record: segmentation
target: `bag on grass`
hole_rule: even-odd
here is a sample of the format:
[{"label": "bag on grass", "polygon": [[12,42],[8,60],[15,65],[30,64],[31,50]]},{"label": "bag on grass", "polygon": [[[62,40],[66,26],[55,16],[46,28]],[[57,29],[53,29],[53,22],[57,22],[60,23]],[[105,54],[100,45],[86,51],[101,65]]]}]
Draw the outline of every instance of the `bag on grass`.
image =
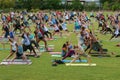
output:
[{"label": "bag on grass", "polygon": [[56,62],[58,64],[64,64],[64,62],[60,60],[56,60],[53,62]]}]

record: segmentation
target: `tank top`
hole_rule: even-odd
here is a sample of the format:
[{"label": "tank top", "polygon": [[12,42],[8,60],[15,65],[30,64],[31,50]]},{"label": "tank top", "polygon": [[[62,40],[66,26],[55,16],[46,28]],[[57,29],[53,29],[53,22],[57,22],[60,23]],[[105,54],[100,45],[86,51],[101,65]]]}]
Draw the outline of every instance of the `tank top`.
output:
[{"label": "tank top", "polygon": [[23,54],[23,47],[22,46],[18,46],[18,52],[19,54]]},{"label": "tank top", "polygon": [[11,42],[12,50],[15,51],[16,51],[17,47],[16,49],[16,43],[15,40],[12,44]]}]

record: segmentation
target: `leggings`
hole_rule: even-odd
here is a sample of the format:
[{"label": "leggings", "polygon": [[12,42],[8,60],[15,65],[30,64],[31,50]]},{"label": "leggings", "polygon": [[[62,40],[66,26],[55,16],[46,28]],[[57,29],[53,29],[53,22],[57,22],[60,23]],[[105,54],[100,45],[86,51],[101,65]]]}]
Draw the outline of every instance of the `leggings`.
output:
[{"label": "leggings", "polygon": [[74,53],[75,55],[75,51],[74,50],[70,50],[62,59],[63,60],[68,57],[71,57]]}]

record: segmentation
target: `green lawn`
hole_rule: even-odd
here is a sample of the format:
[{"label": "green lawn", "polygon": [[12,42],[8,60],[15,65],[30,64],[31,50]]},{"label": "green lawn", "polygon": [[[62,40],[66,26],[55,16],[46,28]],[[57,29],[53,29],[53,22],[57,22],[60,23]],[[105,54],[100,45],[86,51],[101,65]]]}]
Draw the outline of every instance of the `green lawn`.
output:
[{"label": "green lawn", "polygon": [[[28,57],[32,60],[33,64],[31,65],[9,65],[5,66],[1,65],[0,68],[0,80],[119,80],[120,76],[120,67],[119,69],[120,63],[120,58],[115,57],[115,55],[111,55],[111,57],[91,57],[92,59],[92,63],[96,63],[98,65],[95,67],[67,67],[64,65],[59,65],[55,67],[52,66],[52,64],[51,60],[56,59],[61,59],[59,58],[54,58],[50,56],[51,55],[46,52],[39,57],[41,58]],[[108,49],[108,53],[115,52],[117,56],[119,54],[120,50],[117,46],[116,48],[115,45],[120,41],[115,41],[115,39],[114,39],[111,41],[107,40],[109,39],[111,35],[109,34],[103,35],[99,33],[96,33],[97,36],[102,42],[103,47]],[[54,41],[49,41],[48,44],[52,44],[55,45],[55,51],[61,51],[61,48],[63,44],[64,43],[68,40],[70,40],[73,44],[77,44],[77,40],[76,35],[72,33],[69,37],[65,38],[58,39]],[[2,50],[1,52],[0,50],[0,61],[2,61],[9,53],[10,52],[6,50]],[[69,26],[69,30],[72,30],[73,27],[71,26],[74,24],[71,24],[67,26]],[[98,27],[97,26],[97,25],[94,21],[94,27]],[[95,32],[96,31],[98,30],[95,28]],[[85,59],[83,56],[82,59]],[[43,44],[42,42],[39,44]]]}]

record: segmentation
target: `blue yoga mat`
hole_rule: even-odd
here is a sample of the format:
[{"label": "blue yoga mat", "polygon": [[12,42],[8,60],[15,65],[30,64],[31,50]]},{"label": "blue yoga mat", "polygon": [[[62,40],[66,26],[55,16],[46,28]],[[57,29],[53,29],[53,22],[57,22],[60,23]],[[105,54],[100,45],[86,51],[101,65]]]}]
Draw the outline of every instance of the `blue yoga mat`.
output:
[{"label": "blue yoga mat", "polygon": [[5,48],[0,48],[0,50],[10,50],[10,48],[7,48],[3,49]]},{"label": "blue yoga mat", "polygon": [[[74,62],[87,62],[87,60],[77,60]],[[67,63],[71,62],[71,60],[61,60],[66,63]]]}]

